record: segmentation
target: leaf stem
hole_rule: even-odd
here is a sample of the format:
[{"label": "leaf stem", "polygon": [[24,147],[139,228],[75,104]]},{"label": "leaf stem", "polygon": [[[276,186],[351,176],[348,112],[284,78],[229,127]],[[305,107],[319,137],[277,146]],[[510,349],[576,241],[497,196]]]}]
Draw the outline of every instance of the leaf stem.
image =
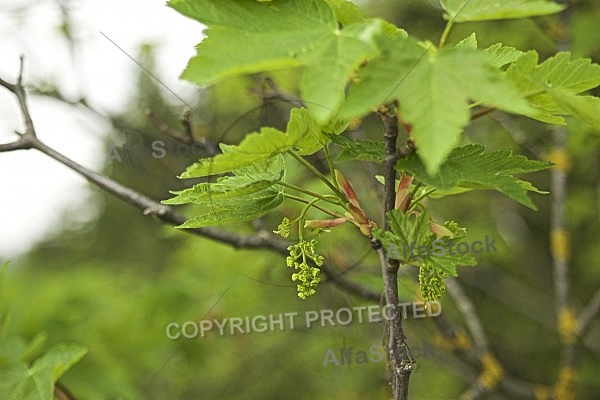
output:
[{"label": "leaf stem", "polygon": [[333,196],[322,195],[308,190],[290,183],[285,182],[280,180],[281,181],[277,181],[277,185],[278,184],[303,193],[307,195],[311,196],[330,203],[336,205],[341,205],[340,201],[337,197]]},{"label": "leaf stem", "polygon": [[440,39],[439,45],[438,48],[439,49],[443,48],[453,27],[454,23],[454,19],[452,17],[447,23]]},{"label": "leaf stem", "polygon": [[[313,203],[311,206],[325,213],[334,217],[339,218],[343,217],[343,215],[338,214]],[[312,202],[301,197],[286,193],[284,193],[284,196],[289,199],[301,202],[305,204],[308,204]],[[315,200],[319,200],[321,199],[317,199]]]},{"label": "leaf stem", "polygon": [[496,107],[485,107],[487,108],[482,108],[482,109],[478,111],[473,113],[470,117],[470,120],[473,121],[484,116],[489,114],[497,110]]},{"label": "leaf stem", "polygon": [[341,200],[346,198],[334,184],[333,184],[319,171],[307,161],[295,152],[292,149],[287,152],[292,155],[295,159],[308,169],[329,187]]},{"label": "leaf stem", "polygon": [[[335,171],[332,159],[328,148],[328,144],[324,145],[324,150],[329,168],[331,176],[335,178]],[[339,186],[336,179],[334,179],[333,182],[338,192],[341,192],[339,188]]]},{"label": "leaf stem", "polygon": [[417,197],[412,200],[411,204],[411,208],[412,210],[413,206],[419,205],[421,200],[433,193],[437,189],[431,189],[424,192],[424,193]]},{"label": "leaf stem", "polygon": [[305,220],[305,217],[308,212],[310,208],[310,207],[316,205],[314,204],[320,200],[318,199],[312,199],[312,200],[307,203],[307,204],[303,209],[299,217],[297,218],[301,221]]}]

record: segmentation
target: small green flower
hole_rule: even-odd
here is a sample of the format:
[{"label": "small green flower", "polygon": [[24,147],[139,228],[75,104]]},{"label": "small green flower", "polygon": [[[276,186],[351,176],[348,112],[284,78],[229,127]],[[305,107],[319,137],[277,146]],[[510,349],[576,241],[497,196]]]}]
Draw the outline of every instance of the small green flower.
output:
[{"label": "small green flower", "polygon": [[447,273],[441,270],[437,269],[425,264],[422,264],[419,274],[420,291],[424,298],[427,302],[440,299],[445,291],[444,279],[448,277]]},{"label": "small green flower", "polygon": [[290,220],[286,217],[284,217],[282,221],[279,225],[277,231],[273,231],[274,233],[279,235],[283,237],[284,238],[288,238],[290,233],[290,228],[291,224]]},{"label": "small green flower", "polygon": [[297,244],[289,246],[290,255],[286,259],[286,265],[300,271],[292,274],[292,281],[301,283],[297,285],[298,298],[304,299],[316,293],[315,289],[320,281],[320,269],[308,265],[307,260],[309,259],[313,261],[316,266],[323,266],[323,257],[315,253],[316,240],[313,239],[309,241],[301,240]]},{"label": "small green flower", "polygon": [[443,225],[453,233],[453,237],[454,239],[458,239],[466,237],[466,228],[460,227],[459,224],[454,221],[445,221]]}]

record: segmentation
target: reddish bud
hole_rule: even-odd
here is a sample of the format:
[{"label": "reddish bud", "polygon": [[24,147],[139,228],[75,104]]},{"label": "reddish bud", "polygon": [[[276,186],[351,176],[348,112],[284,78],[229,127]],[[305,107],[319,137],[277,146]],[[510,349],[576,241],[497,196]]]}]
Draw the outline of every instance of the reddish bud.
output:
[{"label": "reddish bud", "polygon": [[430,231],[434,233],[438,238],[445,237],[453,237],[454,235],[452,231],[451,231],[447,228],[434,222],[430,222]]},{"label": "reddish bud", "polygon": [[339,218],[330,219],[316,220],[306,220],[304,226],[306,228],[330,228],[335,227],[344,223],[348,221],[347,218],[341,217]]},{"label": "reddish bud", "polygon": [[404,212],[409,208],[411,203],[412,197],[410,193],[410,186],[414,177],[403,173],[399,183],[398,188],[396,193],[395,204],[395,209],[400,210]]},{"label": "reddish bud", "polygon": [[350,183],[343,175],[339,170],[335,170],[335,177],[338,184],[352,205],[360,209],[360,206],[355,191]]}]

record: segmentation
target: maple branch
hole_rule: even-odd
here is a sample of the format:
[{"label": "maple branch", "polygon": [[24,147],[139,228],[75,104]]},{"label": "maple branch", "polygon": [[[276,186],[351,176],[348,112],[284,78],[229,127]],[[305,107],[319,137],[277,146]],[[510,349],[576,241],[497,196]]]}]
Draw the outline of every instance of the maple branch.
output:
[{"label": "maple branch", "polygon": [[[403,326],[403,321],[401,313],[396,313],[396,315],[388,321],[388,348],[393,357],[391,363],[391,376],[390,383],[394,400],[407,400],[408,398],[410,376],[414,367],[415,362],[411,355]],[[398,133],[398,119],[393,105],[379,107],[378,113],[384,122],[384,139],[385,145],[384,168],[385,185],[384,190],[384,229],[389,231],[390,227],[387,213],[395,208],[395,199],[396,191],[395,184],[396,172],[395,168],[398,157],[397,141]],[[384,253],[382,244],[379,240],[371,238],[371,245],[378,255],[383,279],[385,304],[393,309],[399,303],[398,292],[398,278],[399,262],[393,259],[387,260]],[[400,359],[399,354],[406,356]]]},{"label": "maple branch", "polygon": [[252,88],[247,90],[250,94],[255,95],[263,99],[278,99],[290,104],[296,107],[304,107],[304,103],[299,99],[285,93],[280,90],[278,86],[272,78],[266,77],[263,82],[263,90],[257,90]]},{"label": "maple branch", "polygon": [[179,142],[190,145],[196,142],[195,141],[191,133],[191,129],[188,133],[187,129],[185,135],[175,130],[168,125],[164,122],[150,109],[146,109],[144,113],[148,118],[152,124],[158,128],[160,132],[170,137]]},{"label": "maple branch", "polygon": [[187,107],[182,113],[179,119],[184,131],[185,132],[181,133],[172,128],[164,122],[150,109],[145,110],[145,114],[148,118],[159,130],[159,131],[175,140],[187,145],[191,145],[198,143],[202,145],[209,155],[216,155],[218,151],[208,138],[204,137],[199,140],[194,139],[191,121],[191,110]]}]

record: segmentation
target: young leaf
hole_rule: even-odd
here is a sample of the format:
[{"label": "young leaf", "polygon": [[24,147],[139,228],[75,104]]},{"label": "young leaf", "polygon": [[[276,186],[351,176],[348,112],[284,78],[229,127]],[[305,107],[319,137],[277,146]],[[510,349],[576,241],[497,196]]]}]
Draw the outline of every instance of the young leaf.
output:
[{"label": "young leaf", "polygon": [[336,161],[341,162],[351,160],[359,160],[370,161],[378,163],[382,163],[383,161],[385,146],[383,142],[370,141],[366,140],[351,140],[342,135],[328,135],[334,143],[342,148],[342,150],[338,156]]},{"label": "young leaf", "polygon": [[306,34],[291,32],[276,35],[269,32],[255,32],[251,34],[221,27],[215,27],[207,30],[207,36],[197,47],[197,55],[191,58],[182,74],[181,78],[202,86],[208,86],[222,80],[248,74],[300,66],[304,64],[299,53],[308,44],[321,38],[323,33],[319,31],[310,31]]},{"label": "young leaf", "polygon": [[180,191],[171,191],[177,196],[161,202],[164,204],[175,205],[190,203],[202,205],[212,205],[225,199],[256,193],[272,186],[283,177],[285,166],[282,154],[268,160],[233,172],[237,175],[221,177],[214,183],[204,183],[196,184],[191,188]]},{"label": "young leaf", "polygon": [[202,159],[188,167],[185,172],[181,174],[180,179],[194,178],[224,173],[236,169],[246,167],[258,162],[265,161],[292,148],[294,143],[286,133],[270,127],[264,127],[258,132],[248,134],[238,146],[230,146],[231,151],[219,154],[211,158],[206,158]]},{"label": "young leaf", "polygon": [[[389,247],[391,244],[395,245],[401,254],[404,247],[412,245],[416,249],[422,246],[430,246],[432,242],[435,238],[435,234],[430,229],[431,219],[426,211],[420,214],[416,214],[406,215],[402,210],[393,210],[387,213],[390,226],[390,231],[384,231],[380,229],[375,230],[377,238],[381,239],[385,247]],[[403,261],[409,261],[409,257],[400,259]]]},{"label": "young leaf", "polygon": [[272,188],[257,192],[248,196],[227,199],[214,204],[211,211],[191,219],[176,228],[195,228],[218,225],[233,222],[251,220],[259,217],[278,207],[284,200],[283,191]]},{"label": "young leaf", "polygon": [[392,210],[387,214],[390,225],[390,231],[384,231],[380,229],[373,229],[373,236],[381,241],[387,251],[387,258],[397,259],[403,263],[409,263],[421,267],[421,277],[420,275],[421,291],[426,301],[438,299],[445,290],[443,280],[449,276],[457,276],[456,266],[475,266],[477,262],[475,258],[467,254],[459,254],[451,250],[451,245],[450,241],[461,237],[464,230],[453,223],[446,223],[452,232],[458,234],[452,238],[448,237],[438,238],[431,228],[432,222],[426,210],[420,214],[413,213],[407,216],[402,210]]},{"label": "young leaf", "polygon": [[219,174],[238,169],[245,168],[270,159],[294,148],[298,149],[299,154],[312,154],[325,145],[329,140],[327,136],[323,134],[307,109],[292,109],[285,133],[270,127],[264,127],[259,131],[247,135],[238,146],[226,145],[221,145],[224,152],[211,158],[205,158],[200,160],[187,168],[185,172],[181,174],[180,179],[192,178]]},{"label": "young leaf", "polygon": [[527,194],[528,190],[544,194],[528,182],[517,179],[513,175],[543,170],[550,167],[551,163],[530,160],[520,155],[512,155],[512,151],[506,150],[487,152],[481,145],[467,145],[453,150],[447,159],[440,168],[438,175],[434,176],[428,174],[424,165],[415,155],[411,155],[407,158],[398,161],[397,168],[401,171],[406,171],[414,175],[416,179],[434,188],[438,188],[443,190],[457,187],[462,188],[494,189],[503,193],[512,199],[526,206],[535,210],[535,206]]},{"label": "young leaf", "polygon": [[446,13],[443,18],[459,22],[492,20],[518,18],[521,18],[551,14],[562,11],[565,7],[550,1],[539,0],[441,0],[441,4]]},{"label": "young leaf", "polygon": [[349,119],[367,114],[373,109],[379,106],[385,101],[393,99],[392,95],[394,90],[403,80],[425,54],[426,50],[414,41],[409,39],[406,34],[398,33],[389,37],[382,37],[377,39],[377,44],[381,51],[381,55],[370,61],[368,65],[360,70],[358,82],[350,87],[345,103],[340,112],[340,118]]}]

